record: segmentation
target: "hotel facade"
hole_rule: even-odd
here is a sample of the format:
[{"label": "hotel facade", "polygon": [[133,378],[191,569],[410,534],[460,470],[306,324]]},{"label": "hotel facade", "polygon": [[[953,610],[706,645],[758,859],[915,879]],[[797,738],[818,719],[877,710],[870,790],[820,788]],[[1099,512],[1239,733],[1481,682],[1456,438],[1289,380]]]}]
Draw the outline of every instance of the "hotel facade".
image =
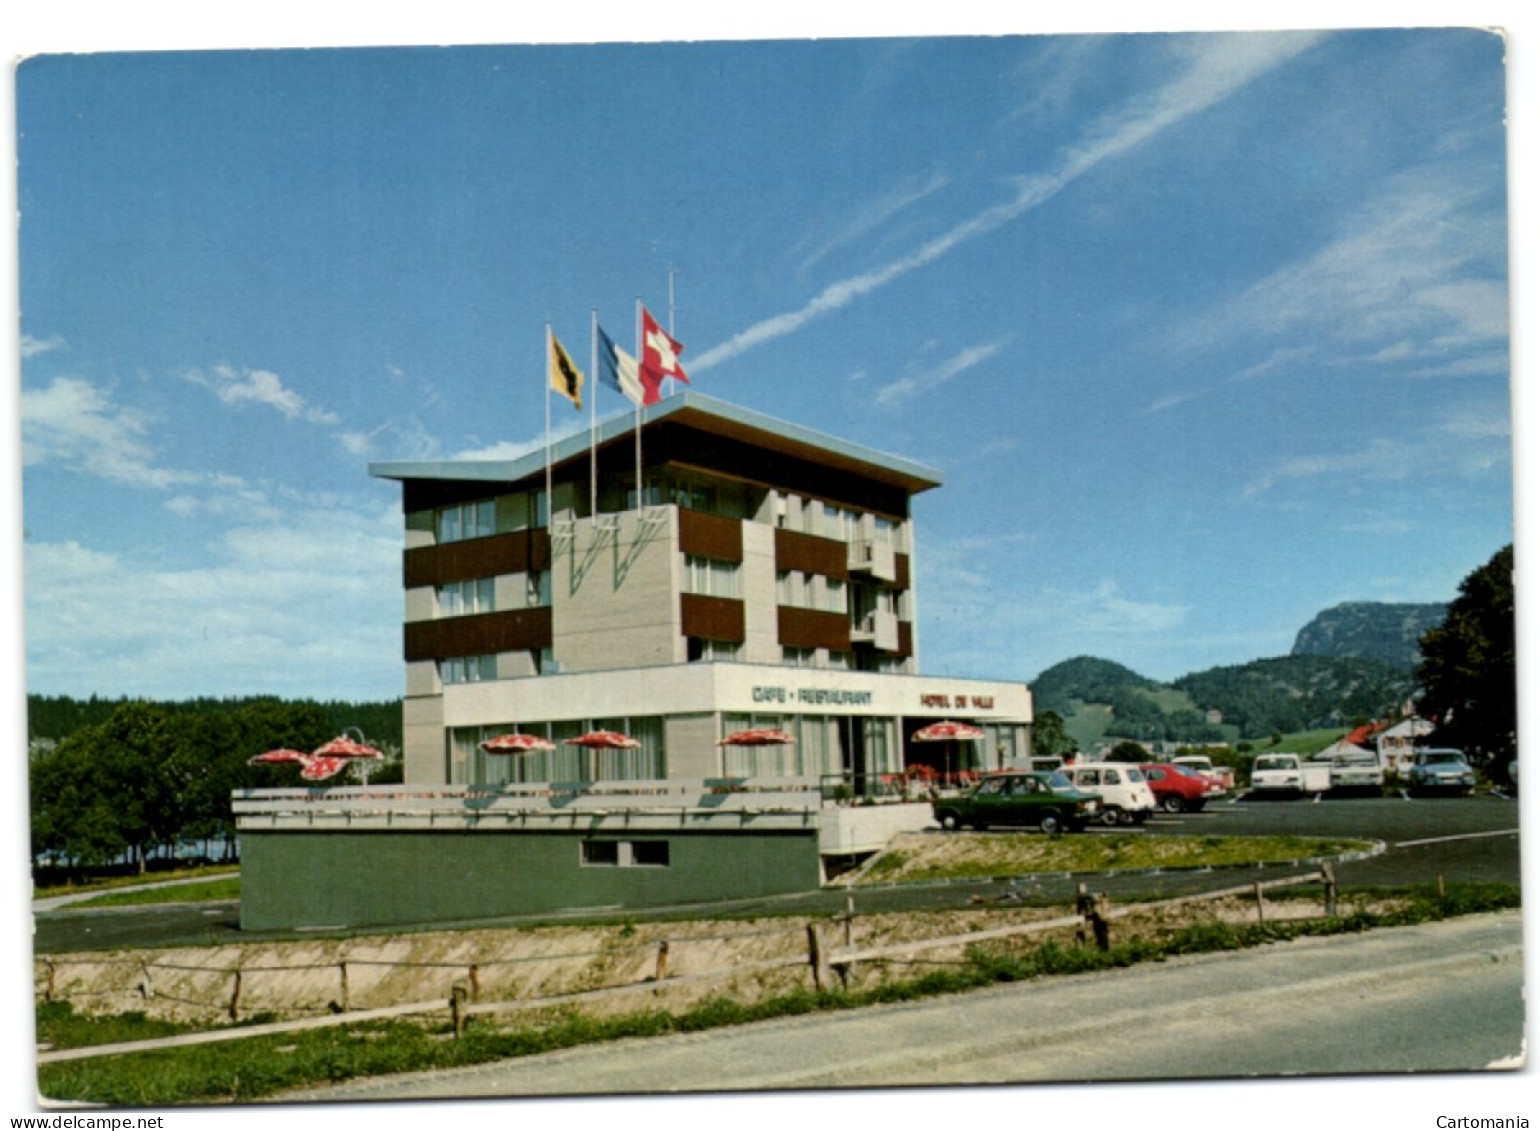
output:
[{"label": "hotel facade", "polygon": [[[934,470],[685,391],[649,408],[640,422],[622,417],[519,459],[372,464],[372,475],[401,483],[403,507],[404,784],[239,790],[233,800],[242,852],[242,928],[257,931],[485,921],[586,910],[678,906],[806,892],[932,818],[924,791],[906,791],[905,771],[927,766],[936,778],[1028,764],[1033,701],[1025,683],[921,675],[915,625],[913,497],[940,484]],[[975,724],[979,741],[919,743],[913,733],[941,719]],[[520,754],[487,753],[482,743],[513,732],[545,738],[550,749]],[[723,744],[735,731],[769,727],[785,731],[793,741],[764,747]],[[566,741],[600,729],[629,736],[626,749],[593,749]]]},{"label": "hotel facade", "polygon": [[[921,675],[916,632],[914,497],[941,484],[932,469],[686,391],[653,405],[641,426],[625,415],[519,459],[371,464],[371,475],[402,483],[404,515],[404,758],[408,785],[797,777],[865,796],[916,763],[942,772],[1024,765],[1030,749],[1031,696],[1026,684]],[[912,741],[912,731],[941,718],[972,722],[986,732],[983,741],[944,748]],[[514,731],[548,738],[556,749],[511,757],[482,751],[483,740]],[[780,727],[797,740],[785,746],[719,747],[725,735],[752,727]],[[600,728],[625,733],[641,743],[636,749],[591,751],[563,741]]]}]

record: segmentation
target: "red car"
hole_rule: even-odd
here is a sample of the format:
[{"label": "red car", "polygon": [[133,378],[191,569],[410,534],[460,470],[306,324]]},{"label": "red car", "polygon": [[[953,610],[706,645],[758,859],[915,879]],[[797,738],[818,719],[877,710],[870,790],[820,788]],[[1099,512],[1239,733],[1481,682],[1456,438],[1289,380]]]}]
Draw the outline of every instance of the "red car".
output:
[{"label": "red car", "polygon": [[1140,767],[1159,807],[1169,813],[1196,812],[1202,810],[1214,788],[1207,779],[1183,767],[1167,763],[1149,763]]}]

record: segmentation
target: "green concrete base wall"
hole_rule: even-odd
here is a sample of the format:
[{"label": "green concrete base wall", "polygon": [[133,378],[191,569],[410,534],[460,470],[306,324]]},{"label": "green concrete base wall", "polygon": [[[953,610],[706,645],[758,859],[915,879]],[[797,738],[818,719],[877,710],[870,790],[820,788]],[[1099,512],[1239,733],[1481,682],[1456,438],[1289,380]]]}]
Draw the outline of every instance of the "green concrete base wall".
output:
[{"label": "green concrete base wall", "polygon": [[[404,925],[481,919],[592,907],[646,907],[789,893],[817,889],[820,878],[816,831],[773,833],[688,833],[584,836],[568,832],[406,831],[357,832],[264,830],[240,833],[242,885],[241,925],[246,930]],[[667,841],[669,862],[666,866],[591,865],[582,863],[582,840]]]}]

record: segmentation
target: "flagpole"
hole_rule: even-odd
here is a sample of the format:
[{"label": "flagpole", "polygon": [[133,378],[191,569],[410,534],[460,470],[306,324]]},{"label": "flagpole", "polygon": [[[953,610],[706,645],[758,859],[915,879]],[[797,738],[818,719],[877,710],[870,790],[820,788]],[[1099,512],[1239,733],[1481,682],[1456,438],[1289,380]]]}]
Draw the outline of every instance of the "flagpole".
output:
[{"label": "flagpole", "polygon": [[596,416],[597,388],[599,383],[598,334],[597,308],[591,308],[591,347],[589,375],[590,391],[590,492],[591,506],[590,515],[597,522],[598,512],[597,489],[597,462],[596,445],[597,439]]},{"label": "flagpole", "polygon": [[[634,439],[635,449],[635,466],[638,518],[641,512],[643,491],[642,474],[641,426],[642,422],[642,400],[637,400],[634,405],[635,411]],[[639,294],[636,299],[635,322],[635,356],[638,360],[639,367],[642,356],[642,301]]]},{"label": "flagpole", "polygon": [[[669,320],[668,331],[670,338],[675,338],[675,300],[674,281],[676,269],[670,266],[667,270],[668,292]],[[676,387],[676,383],[671,373],[668,379],[668,392],[671,396]]]},{"label": "flagpole", "polygon": [[554,520],[552,459],[551,442],[551,413],[550,394],[551,390],[550,367],[553,354],[553,333],[551,324],[548,320],[545,325],[546,339],[544,366],[546,373],[544,382],[545,390],[545,471],[547,518],[547,529],[551,528]]}]

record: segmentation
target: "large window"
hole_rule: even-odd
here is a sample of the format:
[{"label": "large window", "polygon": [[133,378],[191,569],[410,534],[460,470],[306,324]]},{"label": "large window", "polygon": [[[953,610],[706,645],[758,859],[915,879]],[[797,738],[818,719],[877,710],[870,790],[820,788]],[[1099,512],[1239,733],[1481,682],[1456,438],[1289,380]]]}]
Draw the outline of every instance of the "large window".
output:
[{"label": "large window", "polygon": [[489,612],[494,611],[494,583],[491,577],[450,583],[437,590],[438,612],[440,617],[449,617]]},{"label": "large window", "polygon": [[496,656],[489,654],[482,655],[446,658],[439,661],[439,669],[440,679],[443,684],[456,684],[496,679]]},{"label": "large window", "polygon": [[436,535],[438,543],[447,543],[488,536],[496,532],[496,509],[494,500],[488,499],[441,508],[436,515]]},{"label": "large window", "polygon": [[[761,778],[794,777],[802,776],[805,752],[798,743],[783,745],[757,746],[728,746],[722,748],[722,766],[724,777]],[[724,735],[743,730],[763,728],[786,729],[796,725],[796,719],[778,715],[725,713],[722,722]]]},{"label": "large window", "polygon": [[[596,781],[647,781],[665,778],[664,727],[660,716],[605,718],[513,723],[492,727],[462,727],[451,730],[451,781],[457,784],[480,784],[489,785],[543,783],[587,784]],[[556,744],[552,750],[509,755],[486,753],[479,744],[489,736],[516,732],[542,737]],[[631,749],[596,749],[566,744],[565,740],[596,730],[610,730],[629,735],[641,744]]]},{"label": "large window", "polygon": [[635,841],[613,840],[590,840],[580,842],[580,861],[583,866],[616,867],[667,867],[670,862],[670,846],[667,840],[641,840]]},{"label": "large window", "polygon": [[736,598],[741,596],[739,584],[739,569],[737,563],[686,554],[684,566],[684,592],[699,595]]}]

